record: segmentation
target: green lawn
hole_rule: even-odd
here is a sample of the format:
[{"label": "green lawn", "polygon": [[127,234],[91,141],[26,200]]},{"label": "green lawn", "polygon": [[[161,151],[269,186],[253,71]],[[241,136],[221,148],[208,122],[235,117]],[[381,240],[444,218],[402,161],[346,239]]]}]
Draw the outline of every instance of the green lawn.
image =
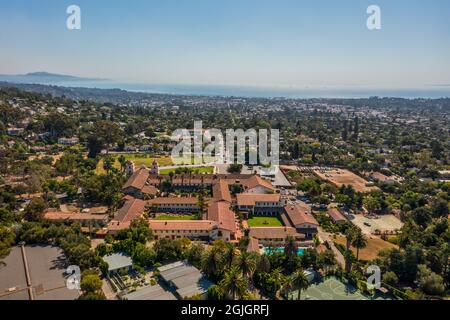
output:
[{"label": "green lawn", "polygon": [[[214,167],[199,167],[195,168],[191,168],[193,171],[193,173],[197,173],[197,172],[201,174],[205,173],[206,174],[210,174],[214,173]],[[176,169],[167,169],[163,170],[160,170],[160,174],[169,174],[172,172],[174,172],[175,174]]]},{"label": "green lawn", "polygon": [[250,219],[249,218],[248,223],[250,227],[282,227],[283,225],[282,221],[277,217],[254,217]]},{"label": "green lawn", "polygon": [[[136,169],[144,165],[151,168],[152,161],[157,160],[160,166],[169,166],[173,165],[171,157],[153,157],[149,155],[139,154],[123,154],[127,160],[130,160],[134,162]],[[100,160],[97,166],[96,173],[101,174],[105,173],[103,166],[103,160]],[[116,157],[116,161],[114,167],[119,169],[120,165],[117,159],[120,155],[115,154],[112,156]]]},{"label": "green lawn", "polygon": [[197,220],[197,217],[194,215],[161,215],[157,217],[153,220]]}]

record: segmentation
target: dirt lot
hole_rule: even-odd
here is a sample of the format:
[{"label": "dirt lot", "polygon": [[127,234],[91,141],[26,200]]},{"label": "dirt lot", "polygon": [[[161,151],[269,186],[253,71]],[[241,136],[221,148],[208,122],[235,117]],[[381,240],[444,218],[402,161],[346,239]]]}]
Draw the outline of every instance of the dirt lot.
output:
[{"label": "dirt lot", "polygon": [[366,193],[379,190],[374,186],[368,186],[369,183],[364,179],[358,176],[350,171],[342,169],[320,169],[318,170],[314,170],[314,174],[318,176],[319,178],[332,184],[339,188],[344,185],[351,185],[357,192],[361,192]]},{"label": "dirt lot", "polygon": [[[373,236],[373,237],[368,238],[368,242],[366,248],[360,250],[359,255],[359,260],[370,261],[376,259],[378,256],[379,252],[385,249],[398,248],[395,245],[385,241],[377,237]],[[342,236],[338,236],[335,241],[336,242],[345,246],[346,244],[346,239]],[[352,248],[352,250],[356,256],[356,249]]]},{"label": "dirt lot", "polygon": [[352,216],[351,222],[357,226],[362,230],[364,234],[373,234],[377,230],[384,232],[384,231],[391,232],[398,230],[402,228],[403,224],[398,218],[393,215],[385,215],[379,216],[379,219],[372,219],[368,218],[361,214]]}]

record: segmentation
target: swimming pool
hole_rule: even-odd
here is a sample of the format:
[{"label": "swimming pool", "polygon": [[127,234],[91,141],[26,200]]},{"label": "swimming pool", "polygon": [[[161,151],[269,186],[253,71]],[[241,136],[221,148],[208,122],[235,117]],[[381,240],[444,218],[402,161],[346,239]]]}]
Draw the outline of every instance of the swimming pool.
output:
[{"label": "swimming pool", "polygon": [[[264,247],[264,254],[269,255],[273,253],[274,250],[276,254],[277,253],[284,253],[284,247],[272,248],[268,247]],[[304,254],[305,249],[303,248],[298,248],[297,253],[300,256]]]}]

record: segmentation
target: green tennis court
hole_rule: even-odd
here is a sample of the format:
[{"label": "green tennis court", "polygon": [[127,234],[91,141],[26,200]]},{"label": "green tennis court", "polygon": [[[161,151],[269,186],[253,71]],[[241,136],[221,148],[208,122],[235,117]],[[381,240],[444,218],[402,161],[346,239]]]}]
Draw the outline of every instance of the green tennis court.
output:
[{"label": "green tennis court", "polygon": [[[368,298],[362,294],[359,290],[350,285],[345,284],[336,278],[329,278],[321,282],[316,284],[312,284],[307,290],[301,293],[301,300],[368,300]],[[291,299],[297,299],[298,292],[294,291],[292,294]]]}]

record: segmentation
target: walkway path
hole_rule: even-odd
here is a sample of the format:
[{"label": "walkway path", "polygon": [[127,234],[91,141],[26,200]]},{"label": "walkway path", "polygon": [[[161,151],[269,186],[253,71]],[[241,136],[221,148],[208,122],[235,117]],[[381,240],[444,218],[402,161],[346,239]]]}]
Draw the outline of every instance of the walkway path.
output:
[{"label": "walkway path", "polygon": [[324,242],[330,243],[329,244],[331,249],[334,253],[337,261],[341,266],[343,268],[345,268],[345,259],[341,252],[335,246],[330,234],[326,232],[320,227],[318,227],[318,235],[320,239]]}]

